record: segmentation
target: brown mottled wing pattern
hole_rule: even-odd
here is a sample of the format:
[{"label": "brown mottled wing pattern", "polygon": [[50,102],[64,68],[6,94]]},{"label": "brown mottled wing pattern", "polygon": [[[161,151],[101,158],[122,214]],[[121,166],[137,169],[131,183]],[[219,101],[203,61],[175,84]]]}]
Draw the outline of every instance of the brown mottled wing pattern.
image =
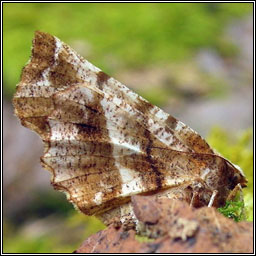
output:
[{"label": "brown mottled wing pattern", "polygon": [[37,132],[41,137],[45,145],[45,151],[41,161],[44,167],[52,172],[52,183],[55,188],[66,192],[68,199],[85,214],[98,214],[130,200],[131,195],[145,192],[162,190],[168,188],[191,183],[199,179],[206,183],[210,190],[221,190],[224,195],[239,182],[245,182],[242,172],[237,169],[229,162],[220,156],[216,155],[206,142],[195,132],[187,126],[137,95],[122,84],[79,56],[75,51],[55,37],[41,32],[36,32],[33,44],[32,57],[23,70],[21,80],[17,87],[13,102],[15,109],[15,113],[20,119],[23,125]]}]

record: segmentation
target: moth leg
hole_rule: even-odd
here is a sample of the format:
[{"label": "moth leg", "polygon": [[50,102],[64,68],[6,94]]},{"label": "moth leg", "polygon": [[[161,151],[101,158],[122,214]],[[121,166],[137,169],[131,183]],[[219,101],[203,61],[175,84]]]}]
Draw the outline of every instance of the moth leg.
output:
[{"label": "moth leg", "polygon": [[230,193],[228,196],[227,201],[234,201],[234,200],[238,193],[239,191],[239,201],[243,201],[243,198],[242,187],[240,183],[238,183],[235,187]]},{"label": "moth leg", "polygon": [[198,194],[198,192],[197,191],[193,191],[193,193],[190,204],[190,207],[194,206],[196,203],[197,198]]},{"label": "moth leg", "polygon": [[209,204],[208,202],[208,207],[212,207],[213,204],[217,194],[218,194],[218,191],[216,190],[214,190],[210,199]]}]

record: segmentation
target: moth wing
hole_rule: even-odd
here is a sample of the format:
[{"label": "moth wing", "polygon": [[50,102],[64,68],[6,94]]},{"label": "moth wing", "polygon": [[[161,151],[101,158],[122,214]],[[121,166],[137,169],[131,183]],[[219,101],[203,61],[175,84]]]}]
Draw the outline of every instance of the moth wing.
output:
[{"label": "moth wing", "polygon": [[32,58],[24,69],[13,100],[16,114],[24,125],[37,132],[45,143],[45,153],[42,159],[43,166],[53,173],[52,182],[55,188],[66,192],[70,201],[86,214],[97,214],[128,200],[131,195],[178,185],[191,180],[197,170],[199,177],[209,161],[201,161],[198,157],[201,153],[213,155],[213,152],[205,141],[190,128],[140,97],[116,80],[108,76],[76,53],[68,46],[55,37],[41,32],[37,32],[33,43]]}]

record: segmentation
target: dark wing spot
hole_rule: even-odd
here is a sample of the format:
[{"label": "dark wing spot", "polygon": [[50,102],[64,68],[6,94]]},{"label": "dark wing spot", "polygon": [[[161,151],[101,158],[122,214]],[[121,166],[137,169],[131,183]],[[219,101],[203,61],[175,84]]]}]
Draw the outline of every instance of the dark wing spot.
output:
[{"label": "dark wing spot", "polygon": [[57,88],[60,87],[60,88],[64,86],[71,86],[78,83],[83,82],[79,77],[76,70],[74,68],[73,64],[69,63],[68,60],[69,54],[67,51],[63,51],[58,55],[57,65],[50,71],[50,75],[49,79],[53,86]]},{"label": "dark wing spot", "polygon": [[138,97],[137,99],[137,103],[136,101],[135,104],[136,109],[138,109],[141,113],[145,114],[149,112],[153,107],[154,109],[154,105]]},{"label": "dark wing spot", "polygon": [[166,125],[170,128],[174,130],[176,127],[178,122],[176,118],[175,118],[170,115],[169,116],[166,121]]},{"label": "dark wing spot", "polygon": [[163,176],[162,174],[155,165],[155,161],[152,158],[151,153],[152,145],[152,141],[150,137],[150,134],[148,130],[145,130],[144,136],[148,139],[148,144],[146,148],[146,154],[147,154],[146,158],[155,176],[155,182],[158,190],[162,188],[162,184]]},{"label": "dark wing spot", "polygon": [[110,77],[110,76],[105,73],[101,71],[97,73],[97,81],[99,89],[103,90],[102,89],[103,87],[102,85],[106,82],[107,82]]},{"label": "dark wing spot", "polygon": [[42,74],[45,69],[52,66],[54,63],[54,56],[56,45],[55,38],[49,34],[37,31],[35,33],[35,37],[33,41],[32,57],[30,62],[23,69],[21,77],[21,81],[27,83],[33,83],[42,79],[43,79]]}]

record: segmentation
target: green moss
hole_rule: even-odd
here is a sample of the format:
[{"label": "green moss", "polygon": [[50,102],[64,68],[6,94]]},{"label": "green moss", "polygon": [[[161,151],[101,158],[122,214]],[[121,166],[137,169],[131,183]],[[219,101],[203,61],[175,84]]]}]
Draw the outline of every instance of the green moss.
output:
[{"label": "green moss", "polygon": [[229,218],[231,218],[237,222],[241,221],[246,219],[244,208],[244,202],[242,201],[236,201],[238,202],[231,201],[227,201],[224,207],[220,208],[217,210],[225,216]]},{"label": "green moss", "polygon": [[234,221],[239,222],[239,221],[246,220],[246,213],[244,201],[243,193],[241,189],[238,189],[236,193],[236,194],[232,200],[227,200],[225,206],[220,208],[218,208],[218,211],[228,218],[232,218]]}]

